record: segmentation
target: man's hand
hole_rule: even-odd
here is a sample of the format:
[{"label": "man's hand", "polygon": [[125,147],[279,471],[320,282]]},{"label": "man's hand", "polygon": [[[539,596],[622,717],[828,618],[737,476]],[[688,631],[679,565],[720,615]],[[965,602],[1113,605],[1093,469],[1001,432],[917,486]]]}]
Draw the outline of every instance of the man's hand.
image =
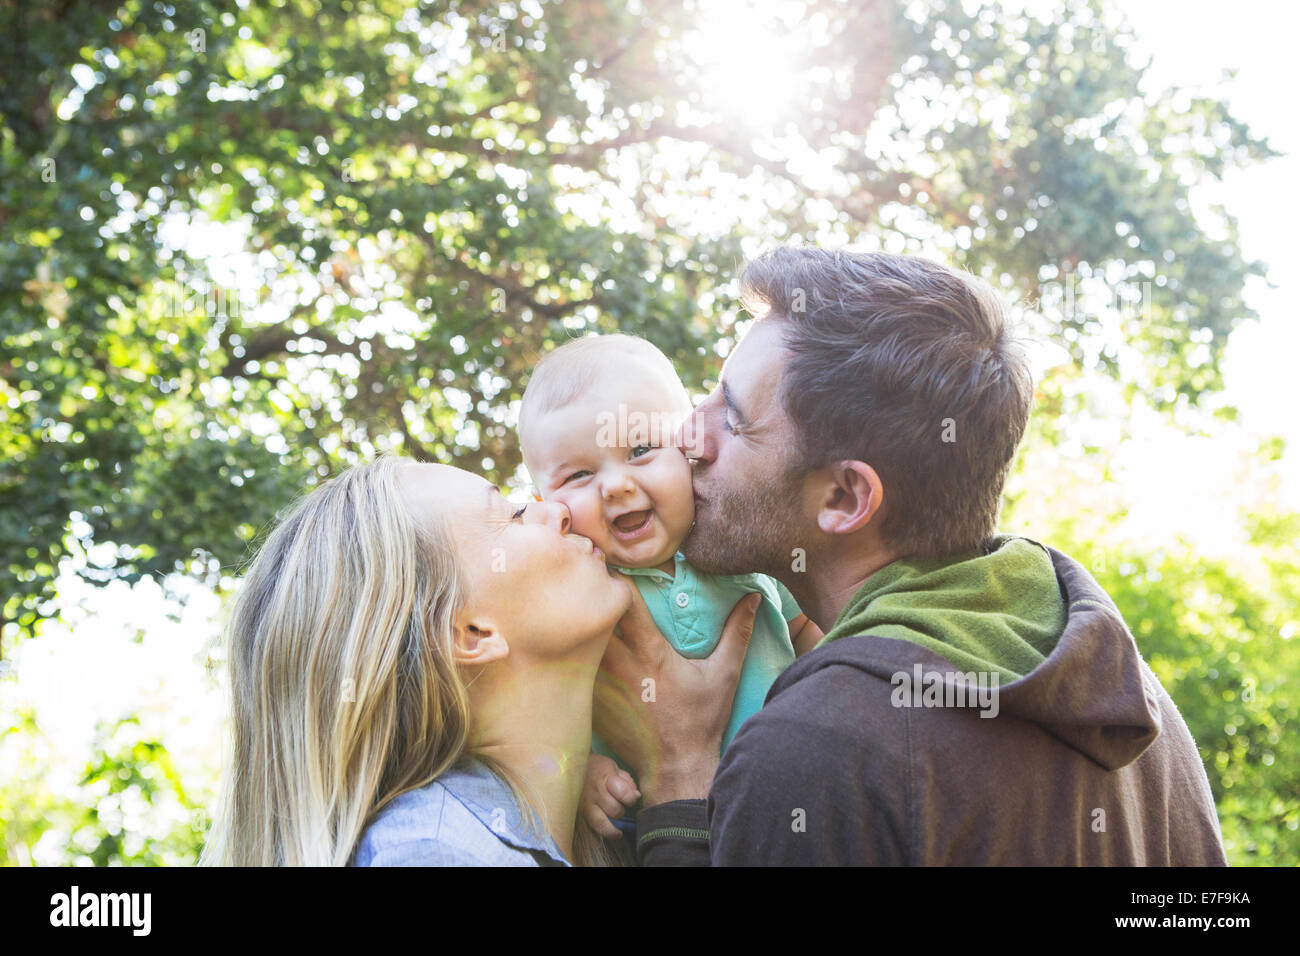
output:
[{"label": "man's hand", "polygon": [[632,604],[611,640],[595,684],[594,728],[636,772],[646,806],[678,799],[701,799],[706,796],[719,760],[723,734],[730,719],[735,693],[761,595],[752,593],[739,601],[728,618],[719,643],[710,657],[702,660],[685,659],[672,648],[658,630],[638,590],[634,586]]}]

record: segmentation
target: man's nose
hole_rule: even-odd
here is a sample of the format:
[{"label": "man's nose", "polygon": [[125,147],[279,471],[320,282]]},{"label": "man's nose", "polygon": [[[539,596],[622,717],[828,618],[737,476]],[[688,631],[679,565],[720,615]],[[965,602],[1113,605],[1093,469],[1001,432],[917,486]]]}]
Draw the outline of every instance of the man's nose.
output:
[{"label": "man's nose", "polygon": [[572,526],[571,517],[567,506],[559,502],[549,502],[548,507],[547,522],[549,526],[556,528],[560,534],[568,534]]}]

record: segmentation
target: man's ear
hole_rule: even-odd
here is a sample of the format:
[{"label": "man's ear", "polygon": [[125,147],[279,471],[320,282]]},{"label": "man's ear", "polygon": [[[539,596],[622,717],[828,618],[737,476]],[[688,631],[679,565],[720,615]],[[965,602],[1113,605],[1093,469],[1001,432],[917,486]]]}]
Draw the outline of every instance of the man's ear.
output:
[{"label": "man's ear", "polygon": [[455,659],[458,664],[465,666],[481,666],[507,657],[509,653],[508,642],[486,619],[468,617],[457,622],[455,629]]},{"label": "man's ear", "polygon": [[855,532],[866,526],[878,512],[883,503],[883,486],[875,469],[860,460],[836,461],[827,466],[829,482],[817,519],[820,530],[833,534],[846,534]]}]

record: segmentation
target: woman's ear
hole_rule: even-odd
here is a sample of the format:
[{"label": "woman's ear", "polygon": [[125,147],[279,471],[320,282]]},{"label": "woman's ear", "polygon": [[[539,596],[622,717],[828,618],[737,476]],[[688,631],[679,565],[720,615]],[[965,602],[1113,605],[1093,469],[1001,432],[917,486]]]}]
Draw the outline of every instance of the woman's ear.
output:
[{"label": "woman's ear", "polygon": [[872,467],[861,461],[848,460],[835,462],[828,466],[830,482],[823,502],[817,516],[818,524],[822,531],[834,534],[845,534],[855,532],[866,526],[878,512],[883,503],[883,486],[877,473]]},{"label": "woman's ear", "polygon": [[465,666],[480,666],[508,657],[509,647],[504,637],[493,628],[489,622],[483,619],[473,618],[458,622],[455,629],[455,659],[458,664]]}]

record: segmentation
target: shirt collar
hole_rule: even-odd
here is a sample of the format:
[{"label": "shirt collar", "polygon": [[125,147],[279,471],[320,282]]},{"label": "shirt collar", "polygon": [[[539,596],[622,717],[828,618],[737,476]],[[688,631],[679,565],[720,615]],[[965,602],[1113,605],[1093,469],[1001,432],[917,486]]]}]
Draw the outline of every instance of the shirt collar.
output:
[{"label": "shirt collar", "polygon": [[627,568],[619,567],[616,569],[627,576],[643,576],[673,581],[681,575],[685,556],[679,551],[674,556],[674,572],[671,576],[657,567],[637,568]]},{"label": "shirt collar", "polygon": [[520,849],[543,852],[559,865],[571,865],[543,827],[541,834],[534,833],[525,823],[512,790],[484,764],[478,760],[468,759],[440,775],[437,781],[476,818],[504,843]]}]

